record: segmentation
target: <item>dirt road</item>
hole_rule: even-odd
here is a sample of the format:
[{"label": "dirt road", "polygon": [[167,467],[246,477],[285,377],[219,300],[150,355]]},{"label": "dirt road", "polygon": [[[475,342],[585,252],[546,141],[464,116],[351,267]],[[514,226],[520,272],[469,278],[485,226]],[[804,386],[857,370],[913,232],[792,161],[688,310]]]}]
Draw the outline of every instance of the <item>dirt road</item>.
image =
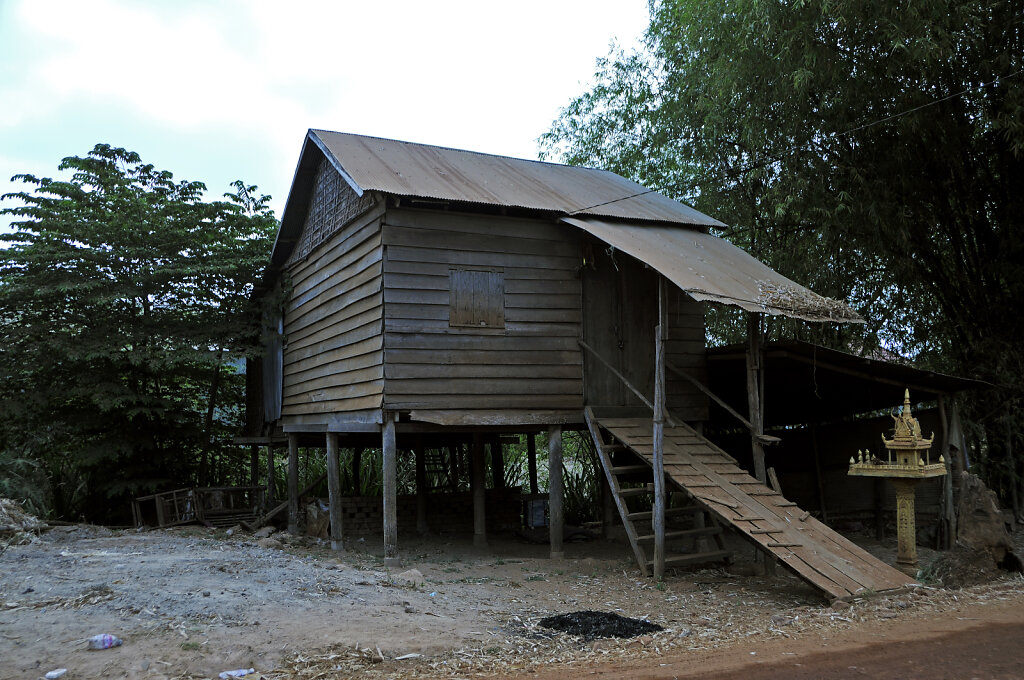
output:
[{"label": "dirt road", "polygon": [[[418,570],[407,576],[384,567],[378,538],[353,539],[340,556],[314,540],[287,536],[265,539],[193,527],[149,532],[116,532],[94,527],[65,527],[46,532],[34,544],[8,547],[0,557],[0,678],[38,678],[56,668],[68,668],[64,680],[87,678],[209,678],[231,668],[255,668],[268,680],[291,678],[512,676],[529,673],[533,677],[683,677],[734,672],[740,662],[744,674],[763,672],[798,678],[799,663],[862,667],[835,653],[881,659],[870,675],[895,665],[886,655],[897,644],[951,632],[969,637],[971,628],[993,620],[1006,625],[993,631],[992,645],[1009,644],[1024,611],[1024,579],[1015,577],[957,592],[925,587],[910,593],[830,606],[801,581],[781,573],[771,578],[707,569],[673,575],[660,585],[639,576],[624,542],[567,543],[567,560],[548,560],[547,546],[524,543],[512,537],[492,537],[488,548],[474,548],[469,536],[402,537],[403,569]],[[664,631],[628,640],[604,639],[591,642],[538,627],[542,616],[590,609],[645,619],[664,627]],[[104,651],[86,652],[85,639],[100,632],[123,637],[125,645]],[[749,573],[751,550],[737,545],[738,572]],[[995,668],[978,677],[1012,677]],[[866,654],[853,648],[876,643]]]},{"label": "dirt road", "polygon": [[[1024,677],[1024,609],[1019,601],[1007,600],[1001,602],[969,605],[936,617],[905,621],[873,621],[823,637],[815,635],[797,638],[731,646],[727,649],[664,655],[660,657],[574,669],[570,677],[639,679],[764,680],[862,680],[866,678],[897,678],[905,680],[1019,680]],[[551,669],[530,676],[539,680],[565,680],[567,669]]]}]

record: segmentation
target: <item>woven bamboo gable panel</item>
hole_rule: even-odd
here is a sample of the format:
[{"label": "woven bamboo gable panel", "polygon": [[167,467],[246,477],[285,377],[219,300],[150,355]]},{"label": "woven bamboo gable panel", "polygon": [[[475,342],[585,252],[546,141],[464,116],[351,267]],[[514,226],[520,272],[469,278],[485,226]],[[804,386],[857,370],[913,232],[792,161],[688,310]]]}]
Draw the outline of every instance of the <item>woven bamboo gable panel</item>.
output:
[{"label": "woven bamboo gable panel", "polygon": [[338,229],[374,206],[376,201],[372,193],[367,192],[360,197],[348,184],[326,159],[321,159],[314,182],[314,187],[301,237],[289,260],[289,264],[304,259],[315,249],[336,233]]}]

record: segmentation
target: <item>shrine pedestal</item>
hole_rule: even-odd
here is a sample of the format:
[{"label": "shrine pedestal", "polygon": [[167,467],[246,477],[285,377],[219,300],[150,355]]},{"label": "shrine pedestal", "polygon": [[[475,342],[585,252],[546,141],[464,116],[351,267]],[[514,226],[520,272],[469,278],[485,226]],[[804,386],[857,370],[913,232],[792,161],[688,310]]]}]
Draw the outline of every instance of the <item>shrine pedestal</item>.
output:
[{"label": "shrine pedestal", "polygon": [[897,523],[897,554],[896,567],[911,576],[916,576],[918,565],[916,549],[915,488],[919,480],[911,479],[891,479],[896,495]]}]

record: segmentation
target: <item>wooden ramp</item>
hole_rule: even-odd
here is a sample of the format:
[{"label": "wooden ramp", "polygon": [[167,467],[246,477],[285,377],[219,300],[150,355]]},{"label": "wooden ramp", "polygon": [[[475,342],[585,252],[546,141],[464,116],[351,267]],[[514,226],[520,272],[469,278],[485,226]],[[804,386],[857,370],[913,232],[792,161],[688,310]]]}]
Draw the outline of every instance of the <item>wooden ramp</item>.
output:
[{"label": "wooden ramp", "polygon": [[[667,482],[681,490],[723,522],[731,525],[776,558],[800,577],[831,598],[843,598],[900,589],[914,583],[913,579],[879,560],[820,522],[775,491],[763,485],[736,464],[734,459],[685,424],[670,426],[666,424],[664,432],[664,468]],[[627,447],[649,466],[653,466],[653,444],[652,423],[649,418],[595,417],[588,408],[587,419],[614,493],[618,490],[607,452]],[[615,497],[624,521],[628,521],[624,498]],[[646,574],[648,565],[642,564],[641,569]]]}]

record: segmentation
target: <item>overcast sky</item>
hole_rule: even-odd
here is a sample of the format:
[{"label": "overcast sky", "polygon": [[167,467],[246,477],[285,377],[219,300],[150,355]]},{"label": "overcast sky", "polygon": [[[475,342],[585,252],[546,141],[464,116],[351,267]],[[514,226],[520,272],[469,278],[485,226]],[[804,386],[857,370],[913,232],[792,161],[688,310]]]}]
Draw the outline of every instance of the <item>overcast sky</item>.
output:
[{"label": "overcast sky", "polygon": [[606,55],[612,42],[631,47],[647,26],[646,0],[520,0],[516,2],[456,1],[289,2],[248,0],[151,2],[139,0],[0,0],[0,194],[22,188],[6,180],[16,172],[55,177],[61,157],[85,154],[100,141],[139,152],[145,162],[173,172],[176,178],[203,181],[218,198],[235,178],[260,185],[280,215],[306,128],[323,128],[535,159],[538,139],[565,104],[591,81],[596,59]]}]

